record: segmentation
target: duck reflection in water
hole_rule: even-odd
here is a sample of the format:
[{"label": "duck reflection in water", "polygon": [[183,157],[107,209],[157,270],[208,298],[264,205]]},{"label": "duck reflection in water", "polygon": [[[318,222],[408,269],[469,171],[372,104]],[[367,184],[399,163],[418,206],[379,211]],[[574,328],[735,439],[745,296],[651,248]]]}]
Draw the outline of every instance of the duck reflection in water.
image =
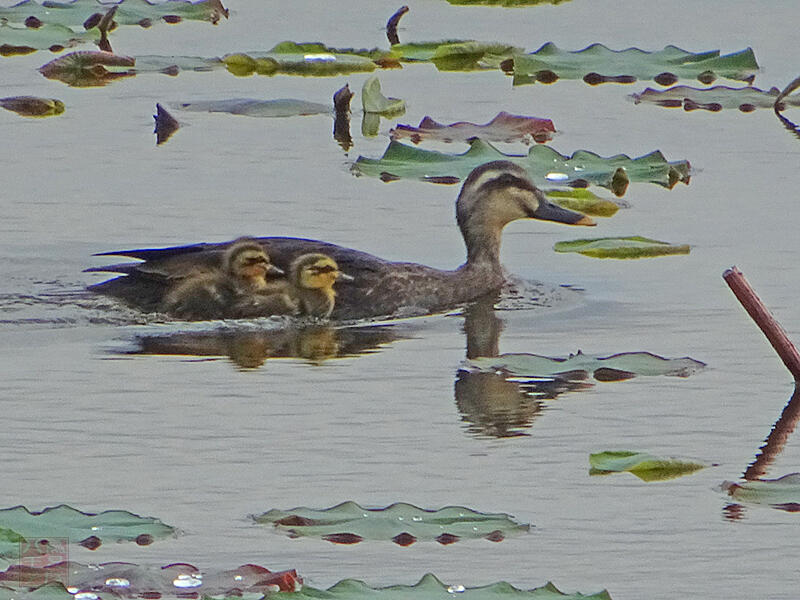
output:
[{"label": "duck reflection in water", "polygon": [[382,346],[401,338],[390,326],[377,326],[350,328],[336,328],[320,325],[305,326],[274,330],[221,330],[197,332],[182,332],[166,335],[138,336],[134,339],[135,349],[125,351],[129,354],[160,355],[177,355],[201,357],[227,357],[240,368],[249,369],[261,367],[267,359],[282,358],[300,358],[317,365],[329,359],[356,356],[378,351]]},{"label": "duck reflection in water", "polygon": [[[542,400],[552,399],[565,392],[591,388],[589,383],[554,379],[519,382],[511,380],[501,373],[471,371],[463,368],[458,370],[454,386],[455,401],[463,421],[467,423],[466,430],[471,434],[483,437],[506,438],[530,435],[525,431],[532,426],[534,420],[543,410]],[[500,335],[503,329],[503,321],[497,317],[493,307],[498,298],[494,296],[483,298],[465,309],[464,331],[466,335],[466,358],[498,356]]]}]

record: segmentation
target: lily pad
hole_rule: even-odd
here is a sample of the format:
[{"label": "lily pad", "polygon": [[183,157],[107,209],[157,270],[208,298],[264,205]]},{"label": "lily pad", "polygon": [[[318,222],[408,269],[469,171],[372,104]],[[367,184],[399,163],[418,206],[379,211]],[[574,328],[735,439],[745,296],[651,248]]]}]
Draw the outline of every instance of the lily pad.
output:
[{"label": "lily pad", "polygon": [[628,204],[621,201],[616,201],[600,197],[590,190],[577,188],[579,189],[559,190],[548,190],[545,192],[551,201],[565,208],[591,216],[606,217],[611,217],[621,208],[629,208]]},{"label": "lily pad", "polygon": [[439,183],[457,183],[467,176],[475,167],[493,160],[509,160],[525,168],[535,183],[539,185],[557,183],[565,186],[584,187],[593,184],[611,189],[618,197],[624,194],[630,181],[652,182],[671,189],[678,181],[689,183],[690,164],[686,161],[668,162],[658,150],[642,157],[634,158],[622,154],[606,158],[585,150],[578,150],[570,156],[562,155],[548,146],[538,145],[531,147],[527,155],[511,155],[503,153],[490,144],[476,138],[470,144],[469,150],[462,154],[453,154],[421,149],[392,140],[380,160],[359,156],[352,167],[355,174],[379,177],[385,181],[408,178]]},{"label": "lily pad", "polygon": [[791,473],[775,479],[762,479],[740,482],[725,481],[721,484],[720,489],[736,500],[744,503],[766,505],[793,512],[800,511],[800,473]]},{"label": "lily pad", "polygon": [[759,68],[751,48],[724,55],[717,50],[698,53],[692,53],[670,45],[659,51],[650,52],[634,48],[615,51],[601,44],[593,44],[579,51],[563,51],[551,43],[546,43],[533,53],[514,55],[512,65],[503,65],[508,70],[513,70],[513,85],[541,82],[551,83],[559,79],[582,79],[592,85],[607,82],[632,83],[638,80],[653,80],[662,85],[671,85],[679,79],[695,79],[707,85],[720,78],[751,82]]},{"label": "lily pad", "polygon": [[59,538],[94,549],[104,542],[123,541],[134,541],[140,545],[148,545],[156,540],[175,535],[177,531],[173,527],[166,525],[156,518],[139,516],[127,511],[111,510],[96,514],[83,512],[66,505],[53,506],[40,512],[32,512],[23,506],[19,506],[0,510],[0,531],[7,530],[31,543],[38,540]]},{"label": "lily pad", "polygon": [[279,117],[302,116],[320,114],[330,114],[333,108],[329,105],[294,99],[286,99],[264,100],[244,98],[211,101],[197,101],[174,103],[173,107],[181,110],[195,112],[220,112],[255,117]]},{"label": "lily pad", "polygon": [[483,42],[472,40],[447,40],[434,42],[421,42],[392,45],[392,52],[397,55],[399,60],[405,62],[432,62],[440,71],[465,71],[491,69],[496,69],[506,60],[523,52],[522,48],[500,42]]},{"label": "lily pad", "polygon": [[509,536],[527,533],[530,525],[517,523],[510,515],[502,513],[483,513],[459,506],[450,506],[437,510],[428,510],[404,503],[396,503],[381,509],[365,509],[354,502],[348,501],[327,509],[315,509],[300,507],[286,511],[274,509],[253,517],[257,523],[274,525],[275,529],[292,537],[317,537],[334,543],[353,544],[365,540],[390,540],[399,545],[408,546],[419,540],[426,541],[434,540],[445,545],[464,539],[484,538],[497,542]]},{"label": "lily pad", "polygon": [[580,380],[592,375],[598,380],[605,381],[625,379],[637,376],[667,376],[688,377],[706,366],[703,362],[688,357],[668,359],[648,352],[628,352],[609,355],[587,355],[579,351],[566,357],[550,357],[526,353],[508,353],[493,357],[478,357],[466,361],[466,366],[472,369],[487,372],[500,372],[517,377],[542,378],[553,378],[569,380]]},{"label": "lily pad", "polygon": [[513,7],[521,7],[538,5],[543,4],[550,4],[554,5],[569,1],[571,0],[447,0],[451,5],[488,6]]},{"label": "lily pad", "polygon": [[380,82],[377,76],[373,75],[366,80],[362,88],[362,105],[364,112],[374,113],[389,117],[401,115],[406,111],[405,103],[402,99],[392,98],[387,98],[382,94]]},{"label": "lily pad", "polygon": [[285,74],[307,76],[334,76],[362,72],[372,72],[378,67],[372,60],[358,55],[340,54],[327,52],[298,54],[277,52],[250,52],[225,55],[222,60],[229,72],[237,76]]},{"label": "lily pad", "polygon": [[689,254],[690,248],[689,244],[678,245],[638,236],[630,237],[617,237],[585,239],[557,242],[554,246],[555,252],[573,252],[596,258],[635,259],[670,255]]},{"label": "lily pad", "polygon": [[65,108],[64,104],[61,100],[48,98],[43,98],[31,96],[17,96],[15,97],[0,98],[0,107],[26,117],[44,117],[60,115],[64,112]]},{"label": "lily pad", "polygon": [[56,24],[44,24],[37,28],[15,26],[0,20],[0,56],[26,55],[38,50],[49,50],[53,52],[60,52],[66,48],[75,46],[79,44],[100,40],[100,33],[96,27],[88,31],[76,32],[67,26]]},{"label": "lily pad", "polygon": [[13,23],[22,23],[32,17],[45,24],[57,24],[72,27],[83,26],[99,13],[103,13],[113,6],[118,7],[114,19],[119,25],[137,25],[148,27],[159,20],[169,23],[176,23],[182,20],[208,21],[215,24],[223,17],[228,18],[228,10],[224,8],[220,0],[202,0],[194,3],[189,0],[168,0],[152,3],[145,0],[121,0],[116,3],[101,2],[97,0],[74,0],[70,2],[46,1],[41,4],[33,0],[25,0],[9,7],[0,7],[0,18]]},{"label": "lily pad", "polygon": [[285,41],[276,45],[268,51],[271,53],[280,54],[296,54],[301,55],[312,54],[324,54],[353,55],[367,58],[378,64],[384,64],[396,62],[397,55],[393,51],[377,48],[368,49],[342,48],[333,48],[319,42],[305,43],[298,43],[290,41]]},{"label": "lily pad", "polygon": [[630,451],[607,451],[589,455],[590,475],[605,475],[620,472],[629,472],[645,482],[674,479],[694,472],[710,465],[688,459],[655,456],[647,453]]},{"label": "lily pad", "polygon": [[418,597],[429,599],[451,600],[455,594],[460,598],[490,600],[507,600],[517,598],[528,598],[538,600],[611,600],[611,596],[605,590],[589,595],[579,594],[565,594],[549,582],[543,586],[528,590],[519,589],[506,582],[499,582],[480,587],[468,588],[461,585],[447,585],[431,574],[427,574],[414,586],[398,585],[379,588],[374,588],[359,580],[350,579],[342,580],[326,590],[320,590],[306,586],[292,597],[298,600],[403,600]]},{"label": "lily pad", "polygon": [[499,113],[488,123],[481,125],[461,121],[447,125],[441,124],[427,116],[422,119],[417,127],[401,124],[389,131],[391,140],[409,138],[415,145],[424,140],[434,140],[448,143],[456,141],[466,142],[475,137],[492,142],[509,142],[521,141],[527,144],[534,142],[543,143],[551,139],[555,129],[552,120],[511,114],[504,111]]},{"label": "lily pad", "polygon": [[[753,111],[758,108],[773,108],[780,93],[778,89],[774,87],[766,91],[751,86],[738,88],[734,88],[726,86],[715,86],[711,88],[696,88],[688,86],[674,86],[664,90],[656,90],[648,87],[641,93],[630,95],[636,104],[646,102],[669,108],[682,108],[687,111],[700,110],[715,112],[725,109],[737,109],[745,113]],[[783,106],[800,106],[800,97],[788,97],[782,101]]]},{"label": "lily pad", "polygon": [[[109,598],[186,598],[190,593],[192,598],[205,597],[225,597],[246,594],[256,599],[275,592],[296,592],[302,587],[302,580],[294,570],[273,572],[259,565],[247,564],[231,570],[202,570],[188,563],[175,563],[161,567],[145,566],[131,563],[111,562],[94,565],[86,565],[74,562],[63,562],[43,567],[35,567],[22,564],[12,566],[0,574],[0,584],[16,590],[41,591],[41,598],[58,600],[62,598],[58,585],[68,586],[76,594],[82,592]],[[41,588],[48,584],[55,587],[48,589]],[[0,600],[4,597],[0,590]]]}]

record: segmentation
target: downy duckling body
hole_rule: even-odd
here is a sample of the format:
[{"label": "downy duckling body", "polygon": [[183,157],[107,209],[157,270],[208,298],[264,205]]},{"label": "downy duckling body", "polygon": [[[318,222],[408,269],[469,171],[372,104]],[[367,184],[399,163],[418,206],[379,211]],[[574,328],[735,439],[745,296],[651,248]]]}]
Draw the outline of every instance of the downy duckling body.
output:
[{"label": "downy duckling body", "polygon": [[[493,161],[477,167],[464,181],[456,203],[456,219],[467,249],[467,261],[455,270],[440,270],[420,264],[390,261],[359,251],[316,240],[279,237],[256,238],[277,265],[285,269],[299,254],[324,253],[333,259],[341,269],[354,277],[355,281],[340,286],[331,318],[354,319],[394,315],[430,313],[454,308],[500,290],[506,280],[499,259],[502,231],[506,224],[518,219],[529,218],[579,225],[595,225],[589,217],[551,204],[533,184],[524,169],[508,161]],[[163,295],[163,279],[198,264],[218,264],[229,243],[109,252],[103,255],[118,255],[140,259],[145,262],[94,268],[88,270],[117,272],[124,275],[90,287],[93,291],[114,296],[142,309],[151,310]]]},{"label": "downy duckling body", "polygon": [[255,240],[242,238],[231,244],[223,254],[221,268],[211,269],[203,265],[197,265],[167,291],[161,304],[160,310],[178,318],[189,320],[198,320],[228,318],[238,318],[246,315],[249,305],[248,298],[267,289],[269,275],[283,274],[283,271],[272,265],[263,247]]}]

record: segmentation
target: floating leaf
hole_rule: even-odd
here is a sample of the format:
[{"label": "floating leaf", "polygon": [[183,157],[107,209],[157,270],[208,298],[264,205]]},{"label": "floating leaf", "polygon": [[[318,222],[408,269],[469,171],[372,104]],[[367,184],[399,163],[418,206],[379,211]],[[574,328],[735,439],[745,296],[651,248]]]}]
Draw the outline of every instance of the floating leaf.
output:
[{"label": "floating leaf", "polygon": [[688,52],[674,46],[667,46],[662,51],[649,52],[634,48],[616,51],[601,44],[593,44],[580,51],[563,51],[551,43],[547,43],[533,53],[513,56],[514,85],[540,82],[551,83],[559,79],[582,79],[592,85],[609,81],[632,83],[638,79],[653,80],[662,85],[671,85],[679,79],[696,79],[708,85],[718,78],[752,82],[759,67],[751,48],[721,56],[718,50],[699,53]]},{"label": "floating leaf", "polygon": [[[636,104],[643,102],[651,103],[668,108],[682,108],[687,111],[700,110],[715,112],[725,109],[737,109],[745,113],[753,111],[757,108],[773,108],[780,93],[778,89],[774,87],[767,91],[752,87],[733,88],[726,86],[715,86],[711,88],[695,88],[688,86],[675,86],[665,90],[656,90],[648,87],[641,93],[630,95]],[[780,102],[785,106],[800,106],[800,97],[788,97]]]},{"label": "floating leaf", "polygon": [[447,40],[436,42],[423,42],[392,45],[392,52],[396,54],[401,61],[412,62],[421,61],[432,62],[440,71],[463,71],[489,69],[497,69],[503,61],[523,52],[522,48],[500,42],[482,42],[471,40]]},{"label": "floating leaf", "polygon": [[543,143],[551,139],[555,129],[553,123],[550,119],[545,119],[511,114],[503,111],[499,113],[490,121],[483,125],[478,125],[468,122],[458,122],[448,125],[440,124],[428,116],[424,117],[417,127],[400,124],[389,132],[390,138],[394,140],[409,138],[415,145],[424,140],[434,140],[448,143],[455,141],[466,142],[475,137],[479,137],[485,141],[504,142],[508,143],[518,141],[528,144],[534,142]]},{"label": "floating leaf", "polygon": [[274,509],[254,517],[257,523],[273,525],[276,529],[292,537],[318,537],[335,543],[350,544],[366,540],[391,540],[400,545],[407,546],[419,540],[428,541],[434,540],[445,545],[464,539],[486,538],[492,541],[500,541],[508,536],[526,533],[530,526],[516,522],[511,516],[503,513],[481,513],[464,507],[450,506],[437,510],[428,510],[404,503],[396,503],[381,509],[365,509],[354,502],[348,501],[327,509],[314,509],[300,507],[285,511]]},{"label": "floating leaf", "polygon": [[375,113],[388,117],[402,115],[405,111],[405,103],[402,99],[392,98],[387,98],[382,94],[380,82],[377,76],[373,75],[366,80],[362,88],[362,105],[364,112]]},{"label": "floating leaf", "polygon": [[543,4],[551,4],[555,5],[571,0],[446,0],[452,5],[487,6],[514,7],[521,7],[538,5]]},{"label": "floating leaf", "polygon": [[104,13],[113,6],[118,7],[114,19],[119,25],[138,25],[147,27],[159,20],[169,23],[176,23],[184,19],[191,20],[208,21],[215,24],[223,17],[228,18],[228,10],[223,7],[220,0],[202,0],[194,3],[188,0],[169,0],[151,3],[146,0],[121,0],[116,3],[108,3],[97,0],[76,0],[65,2],[50,0],[40,4],[34,0],[24,0],[10,7],[0,7],[0,18],[13,23],[22,23],[32,17],[45,24],[57,24],[72,27],[84,26],[88,21],[90,25],[97,14]]},{"label": "floating leaf", "polygon": [[590,454],[590,475],[605,475],[620,472],[630,472],[643,481],[657,481],[677,478],[707,467],[710,465],[693,460],[655,456],[647,453],[628,451],[608,451]]},{"label": "floating leaf", "polygon": [[762,479],[740,482],[724,481],[718,489],[725,492],[738,501],[754,504],[769,505],[776,508],[793,512],[800,511],[800,473],[791,473],[776,479]]},{"label": "floating leaf", "polygon": [[570,252],[579,253],[589,257],[598,258],[633,259],[682,254],[689,254],[690,248],[689,244],[678,245],[638,236],[630,237],[617,237],[585,239],[557,242],[554,246],[554,251],[563,253]]},{"label": "floating leaf", "polygon": [[600,197],[590,190],[578,188],[579,189],[561,190],[547,190],[546,193],[550,200],[562,207],[591,216],[607,217],[611,217],[621,208],[627,208],[628,205],[619,201],[614,201]]},{"label": "floating leaf", "polygon": [[55,59],[40,67],[39,71],[48,79],[55,79],[76,87],[98,86],[103,85],[117,78],[132,76],[136,72],[131,70],[135,63],[133,58],[102,51],[76,51]]},{"label": "floating leaf", "polygon": [[628,352],[604,356],[600,355],[587,355],[579,351],[566,357],[550,357],[526,353],[508,353],[493,357],[476,357],[465,362],[468,368],[486,372],[502,372],[513,377],[546,378],[553,378],[569,380],[581,380],[592,374],[598,380],[605,381],[625,379],[637,376],[670,376],[687,377],[705,367],[704,363],[688,357],[668,359],[648,352]]},{"label": "floating leaf", "polygon": [[37,512],[32,512],[23,506],[19,506],[0,510],[0,530],[7,529],[31,542],[38,540],[59,538],[66,539],[73,543],[80,543],[93,549],[99,546],[101,542],[124,541],[135,541],[141,545],[147,545],[158,539],[174,535],[176,531],[173,527],[166,525],[156,518],[139,516],[127,511],[111,510],[96,514],[83,512],[66,505],[60,505]]},{"label": "floating leaf", "polygon": [[391,51],[378,48],[366,49],[342,48],[336,48],[330,47],[318,42],[312,43],[297,43],[289,41],[284,41],[274,46],[269,52],[277,54],[297,54],[301,55],[312,54],[325,54],[352,55],[364,57],[380,64],[396,60],[396,54]]},{"label": "floating leaf", "polygon": [[362,72],[372,72],[378,67],[374,62],[361,56],[323,52],[302,54],[267,52],[253,53],[238,53],[226,55],[222,59],[228,71],[237,76],[286,74],[308,76],[334,76]]},{"label": "floating leaf", "polygon": [[44,98],[29,96],[17,96],[15,97],[0,98],[0,107],[17,113],[22,116],[29,117],[44,117],[60,115],[64,112],[65,108],[64,104],[61,100],[48,98]]},{"label": "floating leaf", "polygon": [[484,586],[472,588],[467,588],[461,585],[447,585],[431,574],[427,574],[414,586],[398,585],[379,588],[374,588],[359,580],[349,579],[343,580],[326,590],[320,590],[306,586],[292,597],[298,600],[399,600],[413,599],[418,596],[425,599],[451,600],[455,596],[469,600],[510,600],[514,599],[549,600],[611,600],[611,596],[605,590],[591,595],[563,593],[551,583],[529,590],[521,590],[505,582],[499,582]]},{"label": "floating leaf", "polygon": [[100,33],[96,28],[83,32],[77,33],[67,26],[55,24],[45,24],[37,28],[21,27],[11,25],[0,20],[0,55],[8,56],[29,54],[37,50],[50,50],[54,52],[59,52],[67,48],[83,43],[96,41],[100,39]]},{"label": "floating leaf", "polygon": [[203,112],[224,112],[236,115],[241,115],[255,117],[281,117],[300,116],[320,114],[328,114],[332,112],[332,106],[303,100],[289,99],[264,100],[241,98],[212,101],[198,101],[175,103],[174,107],[184,111]]},{"label": "floating leaf", "polygon": [[[0,573],[0,584],[19,590],[41,590],[43,585],[62,585],[86,594],[101,595],[106,598],[148,598],[203,597],[240,597],[244,594],[256,594],[256,598],[275,592],[296,592],[302,587],[302,580],[294,570],[273,572],[259,565],[247,564],[231,570],[200,570],[191,564],[177,563],[160,567],[144,566],[131,563],[111,562],[94,565],[86,565],[74,562],[61,562],[42,567],[15,565]],[[35,597],[58,600],[62,597],[57,586]],[[5,597],[0,590],[0,599]]]},{"label": "floating leaf", "polygon": [[687,161],[668,162],[659,151],[633,159],[624,154],[605,158],[584,150],[577,151],[571,156],[562,155],[548,146],[538,145],[531,147],[527,155],[510,155],[503,153],[490,144],[476,138],[470,144],[469,150],[462,154],[450,154],[416,148],[393,140],[380,159],[370,159],[360,155],[353,166],[354,173],[377,177],[387,181],[403,178],[410,178],[442,183],[456,183],[467,176],[475,167],[493,160],[509,160],[525,168],[535,183],[540,185],[557,183],[574,187],[587,187],[590,183],[609,188],[619,197],[625,193],[629,181],[651,182],[670,188],[678,181],[689,183],[690,166]]}]

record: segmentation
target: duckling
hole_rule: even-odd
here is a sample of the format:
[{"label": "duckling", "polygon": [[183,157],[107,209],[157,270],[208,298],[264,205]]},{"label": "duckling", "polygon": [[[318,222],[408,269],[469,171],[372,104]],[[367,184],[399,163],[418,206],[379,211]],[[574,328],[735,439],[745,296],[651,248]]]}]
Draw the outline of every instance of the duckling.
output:
[{"label": "duckling", "polygon": [[[340,286],[331,318],[350,319],[430,313],[452,309],[501,290],[506,280],[499,258],[503,227],[514,220],[529,218],[579,225],[595,225],[588,216],[552,205],[531,181],[524,169],[508,161],[493,161],[475,168],[464,181],[456,202],[456,220],[466,246],[467,258],[464,264],[453,270],[441,270],[419,264],[389,261],[363,252],[316,240],[275,237],[256,238],[276,264],[285,269],[299,254],[323,253],[329,256],[347,273],[354,276],[355,281]],[[108,252],[100,255],[118,255],[140,259],[145,262],[94,268],[87,270],[116,272],[123,275],[89,287],[92,291],[114,296],[142,309],[151,310],[163,295],[163,279],[191,264],[218,263],[230,243]]]},{"label": "duckling", "polygon": [[240,238],[231,244],[223,254],[221,268],[209,270],[206,265],[200,265],[191,270],[185,278],[181,279],[167,291],[161,304],[160,311],[182,319],[193,320],[228,318],[239,318],[249,305],[248,298],[267,289],[267,275],[283,274],[282,270],[272,265],[267,254],[259,243],[249,238]]}]

